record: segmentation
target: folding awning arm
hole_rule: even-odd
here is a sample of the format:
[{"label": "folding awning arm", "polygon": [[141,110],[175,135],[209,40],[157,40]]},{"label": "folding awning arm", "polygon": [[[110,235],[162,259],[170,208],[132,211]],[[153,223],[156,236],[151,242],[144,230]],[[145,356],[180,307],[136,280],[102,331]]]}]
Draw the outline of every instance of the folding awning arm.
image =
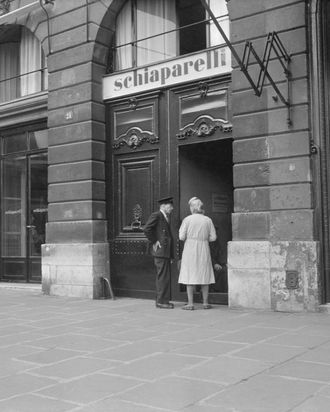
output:
[{"label": "folding awning arm", "polygon": [[[205,9],[214,23],[238,64],[251,86],[257,96],[261,95],[266,77],[272,86],[277,95],[288,110],[288,115],[287,122],[290,127],[292,124],[290,109],[290,81],[291,77],[290,66],[291,59],[289,54],[286,51],[276,32],[269,33],[267,39],[263,56],[261,59],[258,55],[250,41],[246,41],[243,56],[243,58],[241,59],[222,28],[206,0],[200,0]],[[275,83],[268,71],[268,67],[272,50],[283,68],[287,83],[287,100],[283,95]],[[253,80],[248,71],[251,53],[261,69],[260,70],[257,83]],[[276,102],[277,97],[274,98]]]}]

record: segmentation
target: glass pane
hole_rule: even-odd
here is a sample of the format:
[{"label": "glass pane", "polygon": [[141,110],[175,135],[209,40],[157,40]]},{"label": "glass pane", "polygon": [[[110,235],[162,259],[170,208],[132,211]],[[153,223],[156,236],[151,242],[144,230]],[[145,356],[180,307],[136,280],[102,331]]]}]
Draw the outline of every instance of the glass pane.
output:
[{"label": "glass pane", "polygon": [[[160,34],[177,28],[175,2],[169,2],[165,0],[160,0],[156,1],[150,0],[137,0],[137,40]],[[168,34],[150,38],[146,40],[137,43],[137,64],[138,66],[152,63],[177,56],[176,33],[174,32]]]},{"label": "glass pane", "polygon": [[9,42],[7,43],[0,43],[0,103],[12,100],[17,98],[19,94],[19,78],[17,77],[19,73],[19,43],[15,42]]},{"label": "glass pane", "polygon": [[31,156],[30,161],[30,209],[28,229],[29,230],[30,250],[30,256],[41,256],[41,245],[45,243],[45,227],[47,220],[48,207],[47,196],[47,154],[40,154],[42,155]]},{"label": "glass pane", "polygon": [[41,91],[42,84],[41,82],[42,74],[41,70],[42,60],[41,45],[38,39],[34,35],[34,34],[24,27],[22,27],[21,32],[20,55],[21,92],[21,96],[25,96],[31,94]]},{"label": "glass pane", "polygon": [[31,150],[38,149],[44,149],[48,147],[48,130],[39,130],[41,131],[37,131],[29,133],[30,139],[30,148]]},{"label": "glass pane", "polygon": [[131,45],[123,46],[122,45],[130,43],[132,40],[132,6],[131,1],[127,1],[126,3],[117,17],[116,22],[116,45],[115,66],[115,70],[120,70],[132,67],[133,62],[132,59],[133,53]]},{"label": "glass pane", "polygon": [[[210,0],[210,7],[212,11],[226,35],[229,39],[229,18],[228,14],[227,7],[225,0]],[[210,29],[208,46],[214,46],[219,45],[224,43],[224,40],[220,33],[218,29],[211,20],[209,24],[209,29]]]},{"label": "glass pane", "polygon": [[2,255],[7,256],[26,257],[26,162],[25,158],[13,158],[3,160],[3,192],[2,227]]},{"label": "glass pane", "polygon": [[179,27],[190,25],[202,21],[202,23],[194,25],[184,28],[180,30],[180,54],[182,55],[194,52],[205,49],[206,45],[206,23],[204,22],[205,18],[205,10],[203,6],[199,0],[180,0],[178,6]]},{"label": "glass pane", "polygon": [[6,137],[3,140],[3,152],[4,154],[8,154],[17,152],[26,151],[27,149],[27,137],[26,133],[23,133],[19,134]]}]

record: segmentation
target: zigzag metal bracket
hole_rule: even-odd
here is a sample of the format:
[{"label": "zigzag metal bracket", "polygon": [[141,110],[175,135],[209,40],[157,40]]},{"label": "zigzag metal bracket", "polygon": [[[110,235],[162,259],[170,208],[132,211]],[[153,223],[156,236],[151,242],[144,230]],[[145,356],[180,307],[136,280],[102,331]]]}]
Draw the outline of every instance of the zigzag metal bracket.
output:
[{"label": "zigzag metal bracket", "polygon": [[[286,51],[276,32],[269,33],[268,35],[264,52],[262,59],[257,54],[251,42],[247,41],[244,48],[243,59],[239,57],[236,51],[224,32],[212,11],[206,0],[200,0],[202,4],[220,33],[229,49],[230,49],[240,68],[246,77],[257,96],[261,95],[266,77],[278,96],[273,96],[274,101],[277,101],[279,97],[282,102],[286,106],[288,111],[287,122],[288,126],[292,125],[291,115],[290,90],[290,81],[291,77],[290,64],[291,60],[290,56]],[[275,83],[268,71],[268,68],[272,50],[283,68],[287,84],[287,100],[283,95]],[[260,70],[257,83],[252,79],[248,71],[251,53],[260,67]]]}]

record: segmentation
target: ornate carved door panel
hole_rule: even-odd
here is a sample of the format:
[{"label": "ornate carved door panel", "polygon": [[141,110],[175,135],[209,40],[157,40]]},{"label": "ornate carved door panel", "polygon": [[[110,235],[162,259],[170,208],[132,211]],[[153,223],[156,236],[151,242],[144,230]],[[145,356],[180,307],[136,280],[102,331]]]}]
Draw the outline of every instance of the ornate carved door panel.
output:
[{"label": "ornate carved door panel", "polygon": [[[161,191],[160,186],[164,178],[161,173],[162,163],[166,160],[166,144],[164,149],[161,142],[166,132],[160,120],[159,113],[163,103],[162,95],[156,94],[129,99],[111,105],[110,114],[110,122],[112,145],[111,166],[109,180],[111,184],[109,227],[111,250],[111,273],[113,285],[116,294],[120,295],[150,298],[154,296],[155,280],[153,261],[147,252],[147,242],[143,232],[143,227],[147,219],[156,206],[156,202]],[[163,148],[165,151],[162,158]]]}]

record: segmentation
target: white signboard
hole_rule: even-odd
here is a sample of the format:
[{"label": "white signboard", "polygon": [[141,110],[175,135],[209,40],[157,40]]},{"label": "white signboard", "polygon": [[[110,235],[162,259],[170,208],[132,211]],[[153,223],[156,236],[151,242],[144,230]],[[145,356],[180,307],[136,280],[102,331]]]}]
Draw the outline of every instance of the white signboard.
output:
[{"label": "white signboard", "polygon": [[195,54],[178,58],[168,61],[123,72],[119,72],[108,75],[103,78],[103,99],[107,100],[154,89],[164,88],[170,86],[181,83],[219,75],[230,72],[231,68],[230,52],[228,48],[224,47],[211,49]]}]

